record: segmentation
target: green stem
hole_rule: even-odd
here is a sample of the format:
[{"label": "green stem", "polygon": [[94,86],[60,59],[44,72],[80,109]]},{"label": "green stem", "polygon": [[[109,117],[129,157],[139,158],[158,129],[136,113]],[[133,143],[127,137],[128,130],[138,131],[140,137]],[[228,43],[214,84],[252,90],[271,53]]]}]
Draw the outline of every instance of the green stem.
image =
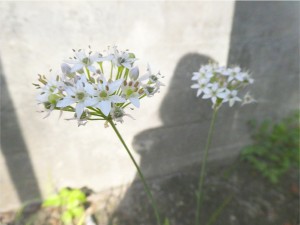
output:
[{"label": "green stem", "polygon": [[88,79],[90,82],[91,80],[91,78],[89,69],[87,67],[85,68],[87,73]]},{"label": "green stem", "polygon": [[125,68],[124,80],[127,80],[129,72],[129,69],[127,68]]},{"label": "green stem", "polygon": [[197,193],[197,208],[195,221],[195,225],[199,225],[200,221],[200,216],[201,206],[203,195],[203,187],[205,179],[206,173],[205,168],[206,170],[206,165],[208,156],[208,152],[211,144],[212,136],[214,128],[215,121],[217,114],[218,109],[215,108],[213,112],[212,120],[211,121],[209,130],[207,140],[205,147],[204,154],[202,159],[201,168]]},{"label": "green stem", "polygon": [[113,68],[113,63],[111,63],[111,69],[110,76],[110,80],[112,80]]},{"label": "green stem", "polygon": [[159,214],[157,208],[156,204],[152,195],[149,187],[139,166],[138,165],[130,151],[122,137],[112,120],[108,120],[118,137],[121,142],[125,148],[132,161],[136,168],[139,176],[142,182],[146,193],[150,203],[152,205],[158,225],[161,225],[161,222]]},{"label": "green stem", "polygon": [[104,62],[99,62],[98,65],[99,63],[100,70],[102,74],[104,73],[103,71],[103,67],[102,63]]},{"label": "green stem", "polygon": [[207,225],[211,225],[215,223],[215,222],[218,218],[222,212],[225,207],[229,204],[232,199],[233,195],[231,195],[227,197],[217,209],[218,210],[215,210],[213,214],[211,216],[207,224]]}]

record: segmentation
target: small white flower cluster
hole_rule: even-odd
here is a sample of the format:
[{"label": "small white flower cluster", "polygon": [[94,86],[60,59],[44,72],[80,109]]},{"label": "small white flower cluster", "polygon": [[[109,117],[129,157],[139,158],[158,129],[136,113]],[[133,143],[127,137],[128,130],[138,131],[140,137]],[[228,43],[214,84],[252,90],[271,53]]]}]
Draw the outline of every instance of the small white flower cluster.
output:
[{"label": "small white flower cluster", "polygon": [[[229,102],[229,106],[232,107],[235,102],[242,101],[242,99],[238,97],[238,90],[242,89],[248,85],[253,83],[254,81],[250,74],[246,72],[241,70],[241,68],[237,66],[232,68],[227,68],[223,66],[219,66],[216,64],[208,64],[201,67],[198,72],[194,72],[193,75],[192,80],[198,82],[190,87],[197,90],[197,97],[202,96],[203,99],[211,99],[213,104],[213,108],[218,108],[223,104],[221,103]],[[251,103],[255,101],[248,92],[243,99],[243,104]]]},{"label": "small white flower cluster", "polygon": [[128,51],[119,51],[115,46],[105,51],[106,55],[96,52],[89,51],[88,55],[84,50],[74,51],[75,56],[61,65],[61,72],[48,80],[44,75],[39,75],[39,84],[34,84],[40,91],[37,97],[38,104],[43,104],[48,113],[47,116],[54,110],[66,111],[75,113],[74,118],[78,120],[79,125],[83,125],[89,120],[114,120],[119,122],[123,122],[123,117],[127,115],[123,110],[131,104],[138,108],[140,105],[140,99],[144,97],[150,97],[159,92],[160,88],[163,84],[160,80],[161,76],[159,72],[157,74],[153,74],[148,64],[147,70],[143,76],[139,76],[139,68],[134,65],[136,59],[134,54]]}]

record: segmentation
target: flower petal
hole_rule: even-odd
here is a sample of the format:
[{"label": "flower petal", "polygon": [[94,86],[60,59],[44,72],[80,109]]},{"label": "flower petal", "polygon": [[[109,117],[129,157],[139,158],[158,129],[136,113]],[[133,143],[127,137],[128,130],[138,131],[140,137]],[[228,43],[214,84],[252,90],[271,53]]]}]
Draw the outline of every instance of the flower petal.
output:
[{"label": "flower petal", "polygon": [[99,106],[99,107],[105,116],[108,116],[109,112],[110,114],[111,108],[111,101],[101,101],[98,106]]},{"label": "flower petal", "polygon": [[138,97],[131,97],[133,98],[129,98],[130,102],[135,106],[138,108],[140,107],[140,102]]},{"label": "flower petal", "polygon": [[132,63],[130,62],[126,62],[122,63],[123,66],[129,69],[133,68],[132,67]]},{"label": "flower petal", "polygon": [[64,107],[69,106],[77,101],[73,98],[66,96],[68,97],[66,97],[61,100],[57,102],[56,106],[59,107]]},{"label": "flower petal", "polygon": [[72,68],[70,72],[72,73],[77,71],[83,68],[83,65],[79,63],[77,64],[75,64]]},{"label": "flower petal", "polygon": [[190,88],[197,89],[199,88],[199,84],[194,84],[190,86],[192,87]]},{"label": "flower petal", "polygon": [[202,89],[198,89],[197,93],[197,97],[199,97],[203,91]]},{"label": "flower petal", "polygon": [[80,118],[84,110],[84,106],[85,107],[83,102],[81,102],[77,104],[76,107],[76,113],[77,119],[81,119]]},{"label": "flower petal", "polygon": [[39,95],[38,95],[36,99],[38,100],[36,101],[43,102],[47,102],[48,100],[48,98],[49,94],[44,93]]},{"label": "flower petal", "polygon": [[91,72],[96,73],[97,69],[93,66],[89,66],[87,67]]},{"label": "flower petal", "polygon": [[87,97],[84,101],[84,105],[87,106],[92,106],[96,105],[99,101],[95,98]]},{"label": "flower petal", "polygon": [[126,102],[126,99],[122,98],[123,97],[116,95],[112,95],[114,96],[110,96],[110,100],[114,103],[122,103]]},{"label": "flower petal", "polygon": [[93,85],[89,84],[90,83],[85,83],[85,87],[84,88],[86,92],[90,95],[94,96],[97,95],[97,90],[94,89]]},{"label": "flower petal", "polygon": [[123,79],[118,79],[120,80],[117,80],[109,84],[109,93],[113,93],[114,92],[119,88],[123,81]]}]

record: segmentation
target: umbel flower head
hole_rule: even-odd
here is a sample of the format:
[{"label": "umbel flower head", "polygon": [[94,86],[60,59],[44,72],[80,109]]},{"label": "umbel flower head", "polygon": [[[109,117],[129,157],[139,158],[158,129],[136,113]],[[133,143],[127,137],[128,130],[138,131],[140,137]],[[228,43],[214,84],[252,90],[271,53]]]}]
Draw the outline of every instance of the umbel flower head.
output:
[{"label": "umbel flower head", "polygon": [[231,108],[236,102],[243,102],[243,104],[251,103],[255,101],[249,93],[246,94],[243,100],[238,96],[238,91],[253,83],[254,81],[250,74],[248,72],[242,71],[240,67],[228,67],[220,66],[217,64],[208,64],[201,67],[198,72],[194,72],[193,75],[192,80],[197,82],[190,87],[193,89],[197,89],[197,97],[201,97],[201,95],[203,99],[210,99],[213,105],[212,106],[213,109],[217,109],[224,103],[228,102]]},{"label": "umbel flower head", "polygon": [[123,122],[123,116],[129,116],[124,109],[131,105],[137,108],[140,108],[140,100],[145,97],[150,97],[159,92],[161,86],[163,86],[160,80],[161,76],[159,72],[155,74],[152,73],[149,65],[144,74],[140,77],[139,68],[134,65],[136,59],[134,54],[128,51],[119,51],[115,45],[107,51],[105,51],[106,55],[99,52],[94,52],[89,49],[88,54],[83,50],[74,50],[75,56],[61,64],[61,71],[53,76],[49,79],[44,75],[39,75],[39,83],[35,84],[36,88],[40,90],[37,98],[38,104],[42,104],[47,113],[46,118],[54,110],[58,110],[62,112],[73,112],[73,119],[77,120],[79,125],[84,125],[89,120],[113,120],[117,122]]}]

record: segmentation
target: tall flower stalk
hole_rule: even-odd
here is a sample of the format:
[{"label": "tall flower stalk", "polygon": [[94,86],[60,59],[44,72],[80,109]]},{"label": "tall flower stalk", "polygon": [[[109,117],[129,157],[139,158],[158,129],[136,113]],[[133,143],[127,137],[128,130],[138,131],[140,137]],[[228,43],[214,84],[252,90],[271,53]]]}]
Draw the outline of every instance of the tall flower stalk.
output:
[{"label": "tall flower stalk", "polygon": [[83,50],[74,50],[75,56],[64,62],[61,66],[61,72],[54,73],[50,79],[43,75],[39,75],[38,82],[40,83],[34,84],[40,91],[37,97],[38,104],[43,106],[42,112],[47,112],[45,117],[49,116],[52,111],[69,112],[73,113],[71,120],[77,120],[78,126],[85,125],[88,121],[105,120],[105,127],[111,126],[124,147],[137,170],[139,176],[142,182],[149,201],[153,209],[156,219],[158,225],[161,225],[160,216],[154,199],[149,187],[141,170],[116,126],[117,122],[123,123],[124,116],[132,117],[124,111],[127,107],[132,106],[139,109],[141,100],[145,97],[150,97],[159,92],[160,87],[164,85],[160,80],[160,73],[152,73],[149,64],[145,74],[139,77],[139,68],[134,65],[136,59],[134,54],[128,51],[119,51],[115,45],[103,54],[89,50],[88,54]]},{"label": "tall flower stalk", "polygon": [[205,183],[207,162],[208,157],[213,135],[215,123],[217,116],[218,111],[222,105],[224,103],[228,102],[231,108],[235,102],[242,102],[242,105],[250,103],[255,101],[249,93],[244,96],[243,101],[238,95],[238,91],[253,83],[254,81],[250,74],[241,70],[238,66],[230,68],[222,67],[215,64],[209,64],[201,67],[198,72],[194,72],[193,75],[192,80],[197,82],[190,87],[197,90],[197,97],[202,96],[203,99],[211,99],[213,112],[205,147],[201,162],[201,166],[198,185],[198,188],[196,192],[196,202],[195,225],[200,225],[201,205],[202,207],[204,193],[203,189]]},{"label": "tall flower stalk", "polygon": [[197,225],[199,225],[200,221],[200,212],[201,206],[203,199],[203,187],[206,175],[206,166],[208,155],[209,149],[211,144],[214,128],[215,122],[217,115],[217,113],[218,109],[214,109],[213,114],[210,125],[208,133],[208,135],[204,151],[204,154],[202,158],[200,174],[199,179],[197,195],[197,200],[196,198],[197,203],[195,223]]},{"label": "tall flower stalk", "polygon": [[161,224],[160,216],[154,199],[149,187],[141,170],[133,156],[130,151],[126,144],[121,135],[117,129],[113,121],[109,120],[111,121],[109,121],[111,125],[127,152],[136,168],[138,172],[138,174],[144,186],[145,191],[150,202],[153,208],[156,219],[158,224]]}]

